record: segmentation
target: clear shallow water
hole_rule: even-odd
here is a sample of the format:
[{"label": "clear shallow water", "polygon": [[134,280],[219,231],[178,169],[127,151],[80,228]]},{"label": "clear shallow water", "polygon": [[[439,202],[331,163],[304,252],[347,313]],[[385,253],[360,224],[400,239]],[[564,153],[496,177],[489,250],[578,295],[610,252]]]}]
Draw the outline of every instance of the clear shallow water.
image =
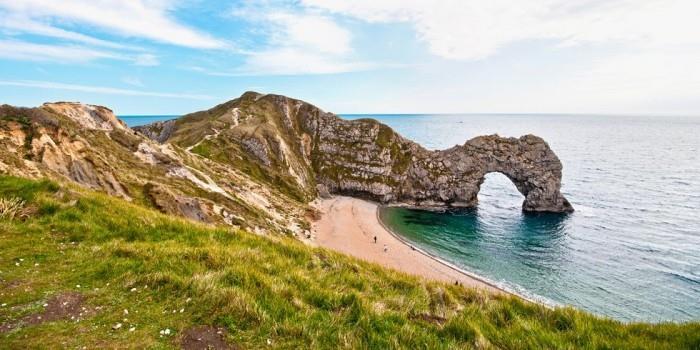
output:
[{"label": "clear shallow water", "polygon": [[[599,314],[626,321],[700,320],[700,118],[684,117],[659,117],[552,115],[343,115],[349,119],[371,117],[386,123],[403,135],[430,149],[445,149],[479,135],[497,133],[503,136],[520,136],[531,132],[545,138],[564,164],[563,192],[577,211],[571,215],[524,216],[520,210],[522,196],[504,175],[488,174],[479,194],[479,209],[457,214],[424,212],[393,208],[383,209],[381,216],[387,225],[422,248],[468,270],[530,297],[557,304],[568,304]],[[130,127],[173,118],[177,116],[120,116]]]},{"label": "clear shallow water", "polygon": [[387,225],[420,247],[466,269],[528,296],[556,304],[568,304],[599,314],[626,321],[700,320],[700,118],[684,117],[661,117],[542,115],[376,115],[372,117],[389,125],[406,137],[430,149],[444,149],[479,135],[497,133],[503,136],[518,136],[529,133],[544,137],[564,164],[563,192],[577,211],[569,216],[552,215],[526,216],[521,211],[522,196],[505,176],[495,173],[488,175],[479,194],[479,209],[463,213],[433,213],[395,208],[384,209],[380,214]]}]

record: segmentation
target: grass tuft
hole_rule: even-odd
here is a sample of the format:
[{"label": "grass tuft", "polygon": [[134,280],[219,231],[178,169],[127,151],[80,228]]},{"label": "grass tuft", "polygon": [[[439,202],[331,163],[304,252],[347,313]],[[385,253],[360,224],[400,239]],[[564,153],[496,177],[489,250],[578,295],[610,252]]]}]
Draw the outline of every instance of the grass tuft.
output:
[{"label": "grass tuft", "polygon": [[6,198],[0,197],[0,219],[12,220],[21,215],[24,209],[25,202],[20,198],[15,197],[11,198]]}]

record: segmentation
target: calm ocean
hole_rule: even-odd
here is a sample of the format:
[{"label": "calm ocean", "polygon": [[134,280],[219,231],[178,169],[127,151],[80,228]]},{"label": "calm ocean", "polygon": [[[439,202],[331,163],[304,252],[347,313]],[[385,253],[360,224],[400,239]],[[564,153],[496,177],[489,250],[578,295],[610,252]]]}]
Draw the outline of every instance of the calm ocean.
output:
[{"label": "calm ocean", "polygon": [[[495,173],[488,175],[479,194],[479,209],[470,212],[441,214],[393,208],[384,209],[381,215],[386,224],[416,245],[465,269],[483,276],[507,288],[551,304],[576,306],[594,313],[625,321],[700,320],[700,117],[588,116],[584,115],[344,115],[345,118],[373,117],[389,125],[406,137],[430,149],[447,148],[479,135],[498,133],[503,136],[518,136],[530,133],[543,137],[560,158],[564,167],[562,191],[577,211],[569,216],[553,215],[527,216],[520,211],[522,196],[504,175]],[[131,126],[171,117],[149,117],[147,121],[133,117],[121,117]]]}]

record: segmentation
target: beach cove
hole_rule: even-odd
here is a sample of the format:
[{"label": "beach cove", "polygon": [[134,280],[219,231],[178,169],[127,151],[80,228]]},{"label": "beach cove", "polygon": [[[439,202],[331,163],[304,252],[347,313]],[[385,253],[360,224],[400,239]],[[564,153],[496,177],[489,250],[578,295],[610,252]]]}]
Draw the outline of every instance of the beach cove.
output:
[{"label": "beach cove", "polygon": [[316,237],[308,243],[327,248],[393,269],[428,279],[451,283],[458,282],[462,285],[496,293],[511,293],[478,276],[470,274],[411,245],[383,225],[378,216],[379,207],[376,203],[356,198],[340,196],[335,196],[328,199],[319,199],[313,204],[321,214],[321,218],[312,224],[312,234]]}]

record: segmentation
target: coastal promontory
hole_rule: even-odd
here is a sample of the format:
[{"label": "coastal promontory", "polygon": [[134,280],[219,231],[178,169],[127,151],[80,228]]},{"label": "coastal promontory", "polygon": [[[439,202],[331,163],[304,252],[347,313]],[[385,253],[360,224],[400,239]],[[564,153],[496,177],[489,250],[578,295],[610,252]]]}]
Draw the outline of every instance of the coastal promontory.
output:
[{"label": "coastal promontory", "polygon": [[136,128],[140,132],[159,142],[176,144],[208,157],[229,162],[233,165],[244,159],[269,178],[300,194],[310,197],[331,193],[368,198],[382,203],[428,209],[455,208],[471,208],[477,206],[477,195],[486,173],[499,172],[507,176],[524,196],[523,210],[527,212],[572,212],[573,208],[560,192],[562,169],[561,162],[545,141],[537,136],[529,135],[518,138],[506,138],[495,135],[477,137],[446,150],[430,151],[398,134],[389,127],[373,119],[345,120],[305,102],[279,95],[265,95],[248,91],[239,98],[209,110],[188,115],[179,119]]}]

